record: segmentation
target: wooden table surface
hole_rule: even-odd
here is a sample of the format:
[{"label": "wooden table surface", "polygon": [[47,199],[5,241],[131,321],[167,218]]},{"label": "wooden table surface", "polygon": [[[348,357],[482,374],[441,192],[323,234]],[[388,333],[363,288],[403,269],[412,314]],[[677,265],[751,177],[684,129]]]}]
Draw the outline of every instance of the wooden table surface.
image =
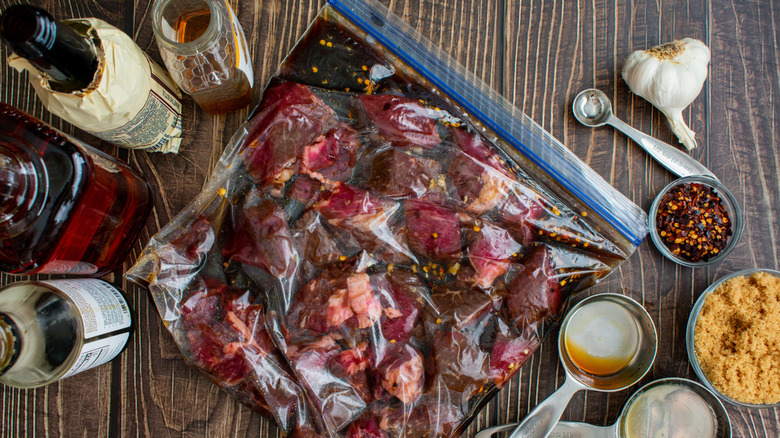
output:
[{"label": "wooden table surface", "polygon": [[[599,87],[611,97],[616,115],[634,127],[677,146],[664,117],[646,101],[630,93],[619,72],[628,53],[685,36],[702,39],[712,51],[709,76],[700,95],[684,114],[701,146],[691,154],[711,169],[734,193],[744,209],[745,229],[737,248],[725,261],[713,267],[693,270],[665,260],[648,239],[618,270],[587,293],[619,292],[639,300],[651,313],[659,334],[657,361],[642,383],[672,375],[696,379],[686,357],[684,330],[694,299],[714,280],[737,270],[754,267],[780,268],[780,95],[780,1],[714,1],[710,2],[597,0],[383,0],[386,5],[533,118],[620,191],[646,210],[657,192],[674,178],[623,135],[610,128],[589,129],[578,124],[570,112],[572,98],[582,88]],[[274,424],[232,399],[196,371],[187,367],[146,291],[126,282],[119,272],[105,278],[126,291],[138,326],[125,352],[112,363],[34,391],[0,387],[0,435],[10,437],[142,436],[147,437],[274,437],[280,435]],[[184,100],[184,142],[178,156],[125,151],[98,140],[50,115],[36,98],[27,81],[3,62],[1,99],[129,162],[146,176],[155,190],[155,208],[124,269],[129,268],[149,238],[192,200],[204,184],[228,140],[251,109],[213,118],[200,111],[189,97]],[[258,102],[265,83],[323,5],[325,0],[230,0],[249,38],[255,71],[254,104]],[[518,420],[564,381],[554,342],[554,331],[521,370],[475,420],[466,437],[483,427]],[[60,18],[96,16],[128,32],[153,59],[161,60],[152,36],[149,0],[31,0]],[[600,425],[612,424],[636,386],[613,394],[581,392],[574,397],[562,418]],[[775,437],[780,435],[780,409],[756,410],[728,407],[735,437]],[[2,285],[21,279],[2,274]],[[0,0],[2,9],[16,2]]]}]

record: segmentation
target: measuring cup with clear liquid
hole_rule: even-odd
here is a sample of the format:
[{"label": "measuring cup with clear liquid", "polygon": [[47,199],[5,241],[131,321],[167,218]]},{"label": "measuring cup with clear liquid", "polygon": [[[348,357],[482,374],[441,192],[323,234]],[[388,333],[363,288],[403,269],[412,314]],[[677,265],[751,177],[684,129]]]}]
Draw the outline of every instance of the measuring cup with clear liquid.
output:
[{"label": "measuring cup with clear liquid", "polygon": [[[625,405],[616,423],[609,426],[596,426],[579,422],[559,422],[551,431],[551,437],[582,438],[643,438],[663,436],[678,436],[704,438],[731,438],[731,426],[729,417],[723,405],[716,396],[699,383],[681,378],[665,378],[648,383],[635,392]],[[508,431],[518,424],[508,424],[487,429],[477,434],[475,438],[485,438]]]}]

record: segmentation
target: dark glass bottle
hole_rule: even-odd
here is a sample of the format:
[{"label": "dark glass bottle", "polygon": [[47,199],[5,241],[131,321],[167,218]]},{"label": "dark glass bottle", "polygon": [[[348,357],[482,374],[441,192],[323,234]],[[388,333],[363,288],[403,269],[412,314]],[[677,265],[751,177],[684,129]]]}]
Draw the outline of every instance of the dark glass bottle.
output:
[{"label": "dark glass bottle", "polygon": [[69,280],[34,281],[14,283],[0,289],[0,383],[19,388],[39,387],[105,363],[117,356],[126,346],[133,325],[129,308],[123,295],[111,285],[98,279],[75,279]]},{"label": "dark glass bottle", "polygon": [[86,38],[71,26],[78,26],[78,23],[67,24],[55,21],[46,11],[29,5],[15,5],[6,9],[0,18],[0,35],[5,43],[17,54],[27,59],[49,78],[49,84],[55,91],[68,92],[86,89],[94,79],[99,66],[99,60],[94,42],[90,38]]},{"label": "dark glass bottle", "polygon": [[42,122],[6,104],[0,102],[0,270],[15,274],[60,273],[101,276],[119,267],[139,233],[152,206],[151,192],[147,183],[132,169],[110,156],[68,137]]}]

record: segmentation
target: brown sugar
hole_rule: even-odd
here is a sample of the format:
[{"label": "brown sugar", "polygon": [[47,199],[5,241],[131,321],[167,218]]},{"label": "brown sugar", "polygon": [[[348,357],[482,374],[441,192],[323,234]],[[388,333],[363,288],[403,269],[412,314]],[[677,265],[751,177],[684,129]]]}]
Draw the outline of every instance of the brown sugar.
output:
[{"label": "brown sugar", "polygon": [[748,277],[742,276],[727,280],[706,298],[696,323],[694,335],[695,352],[700,366],[707,378],[719,392],[737,401],[752,404],[772,404],[780,402],[780,278],[761,271]]}]

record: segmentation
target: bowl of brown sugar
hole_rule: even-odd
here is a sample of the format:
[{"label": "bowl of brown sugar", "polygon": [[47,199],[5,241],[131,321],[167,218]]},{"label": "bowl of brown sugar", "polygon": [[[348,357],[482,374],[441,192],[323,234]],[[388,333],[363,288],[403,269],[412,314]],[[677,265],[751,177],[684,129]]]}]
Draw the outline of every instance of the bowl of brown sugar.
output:
[{"label": "bowl of brown sugar", "polygon": [[780,271],[765,269],[751,269],[734,273],[718,280],[703,292],[692,309],[687,326],[686,343],[689,360],[695,372],[703,384],[726,401],[736,405],[756,408],[780,406]]}]

